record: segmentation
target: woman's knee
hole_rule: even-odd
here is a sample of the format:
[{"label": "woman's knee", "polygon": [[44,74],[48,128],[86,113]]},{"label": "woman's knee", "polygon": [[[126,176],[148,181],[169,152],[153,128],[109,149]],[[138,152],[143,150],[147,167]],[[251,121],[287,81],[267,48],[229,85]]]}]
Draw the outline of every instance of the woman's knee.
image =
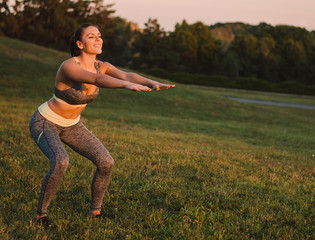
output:
[{"label": "woman's knee", "polygon": [[97,162],[96,160],[96,165],[99,171],[104,172],[111,172],[114,166],[115,162],[111,155],[109,154],[103,154],[99,156]]},{"label": "woman's knee", "polygon": [[69,157],[67,153],[63,153],[61,154],[57,154],[55,157],[55,167],[54,165],[55,171],[57,171],[61,174],[64,174],[66,171],[69,164]]}]

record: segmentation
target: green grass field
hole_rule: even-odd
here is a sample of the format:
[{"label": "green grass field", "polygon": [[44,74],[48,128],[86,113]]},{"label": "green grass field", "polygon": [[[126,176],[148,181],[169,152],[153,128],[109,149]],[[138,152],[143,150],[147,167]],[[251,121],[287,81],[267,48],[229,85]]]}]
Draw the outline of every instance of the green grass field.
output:
[{"label": "green grass field", "polygon": [[58,227],[50,230],[41,229],[32,222],[35,213],[42,180],[49,168],[49,162],[30,137],[28,126],[30,118],[39,105],[52,96],[56,71],[62,61],[70,56],[66,53],[59,52],[16,40],[0,37],[0,183],[0,239],[315,239],[314,212],[315,110],[310,110],[241,103],[230,100],[224,96],[234,96],[303,104],[315,105],[315,97],[271,94],[177,85],[168,91],[149,92],[133,92],[121,89],[101,89],[99,98],[84,110],[82,118],[87,127],[103,142],[116,161],[111,183],[105,195],[103,209],[112,217],[99,222],[87,218],[90,200],[90,186],[95,168],[93,164],[68,148],[70,163],[57,194],[50,206],[49,215]]}]

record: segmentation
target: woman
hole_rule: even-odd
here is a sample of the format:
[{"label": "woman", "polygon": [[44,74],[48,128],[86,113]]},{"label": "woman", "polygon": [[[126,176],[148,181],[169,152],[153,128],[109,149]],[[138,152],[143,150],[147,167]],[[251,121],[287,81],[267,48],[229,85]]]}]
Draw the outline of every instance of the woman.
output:
[{"label": "woman", "polygon": [[92,184],[92,197],[89,216],[94,217],[101,217],[101,204],[113,170],[114,161],[110,154],[100,141],[88,130],[80,120],[80,115],[86,105],[94,100],[98,96],[99,88],[125,88],[129,90],[140,91],[147,91],[172,88],[176,85],[163,84],[140,76],[134,73],[127,73],[119,70],[109,63],[96,60],[96,55],[101,53],[103,40],[97,26],[90,24],[85,24],[78,28],[74,35],[71,48],[71,53],[73,57],[63,62],[57,72],[56,78],[54,95],[51,99],[40,106],[33,116],[30,123],[30,132],[37,145],[50,160],[50,169],[43,181],[36,216],[36,221],[46,227],[51,225],[47,215],[47,209],[52,199],[56,193],[62,177],[66,170],[69,162],[69,158],[62,143],[64,143],[80,154],[93,162],[97,166]]}]

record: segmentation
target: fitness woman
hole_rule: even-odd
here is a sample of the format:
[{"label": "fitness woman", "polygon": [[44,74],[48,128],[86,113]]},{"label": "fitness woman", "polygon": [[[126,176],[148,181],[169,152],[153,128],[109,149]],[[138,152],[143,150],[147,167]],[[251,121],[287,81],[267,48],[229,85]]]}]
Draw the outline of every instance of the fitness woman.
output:
[{"label": "fitness woman", "polygon": [[48,101],[39,106],[37,110],[34,114],[30,122],[30,132],[37,145],[48,158],[50,162],[50,168],[43,181],[42,184],[36,216],[36,221],[46,227],[51,226],[51,222],[47,217],[47,209],[59,186],[61,179],[65,172],[69,163],[69,157],[62,143],[66,144],[75,151],[93,162],[96,166],[96,170],[93,178],[91,192],[91,202],[89,216],[94,217],[101,217],[101,206],[104,195],[110,180],[111,174],[113,169],[114,161],[110,154],[100,141],[84,126],[80,119],[80,115],[86,105],[94,100],[97,96],[99,92],[99,88],[123,88],[135,91],[147,91],[172,88],[176,85],[163,84],[146,78],[134,73],[129,73],[119,70],[109,63],[96,60],[96,56],[102,52],[102,45],[103,41],[99,30],[97,26],[90,24],[84,24],[75,31],[71,47],[72,58],[63,62],[57,72],[53,97]]}]

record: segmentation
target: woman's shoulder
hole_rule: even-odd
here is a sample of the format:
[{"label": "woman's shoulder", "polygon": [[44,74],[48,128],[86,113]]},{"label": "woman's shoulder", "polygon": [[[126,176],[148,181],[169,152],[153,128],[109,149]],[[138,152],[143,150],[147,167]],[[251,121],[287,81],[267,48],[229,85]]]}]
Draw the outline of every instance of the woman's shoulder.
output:
[{"label": "woman's shoulder", "polygon": [[111,63],[103,61],[97,60],[96,61],[100,68],[101,73],[105,73],[110,69],[113,67],[114,67]]},{"label": "woman's shoulder", "polygon": [[63,61],[61,65],[71,63],[71,64],[74,63],[79,63],[77,59],[75,58],[77,57],[72,57],[70,58],[69,58]]},{"label": "woman's shoulder", "polygon": [[108,67],[113,65],[108,62],[99,60],[96,60],[96,61],[99,65],[100,66]]},{"label": "woman's shoulder", "polygon": [[73,58],[69,58],[63,61],[60,65],[59,70],[66,70],[70,68],[70,69],[75,66],[76,66],[76,60],[72,57]]},{"label": "woman's shoulder", "polygon": [[58,71],[57,69],[56,79],[58,83],[58,81],[63,82],[68,82],[70,79],[71,81],[71,76],[69,79],[69,75],[72,75],[70,74],[78,71],[80,67],[73,58],[69,58],[65,60],[60,64]]}]

